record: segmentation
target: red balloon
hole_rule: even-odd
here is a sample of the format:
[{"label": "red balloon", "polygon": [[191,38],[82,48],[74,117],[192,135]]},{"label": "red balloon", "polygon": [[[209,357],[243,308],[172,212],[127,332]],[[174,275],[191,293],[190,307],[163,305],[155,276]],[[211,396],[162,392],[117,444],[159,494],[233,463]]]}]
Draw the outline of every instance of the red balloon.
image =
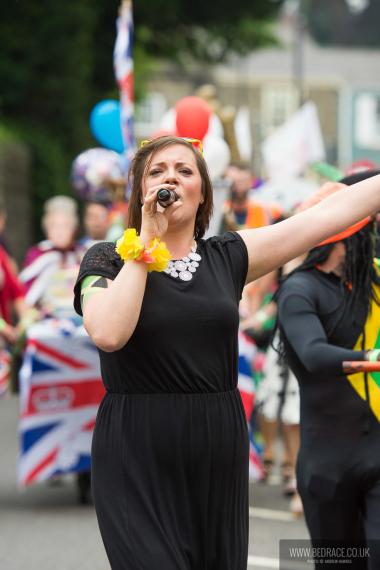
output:
[{"label": "red balloon", "polygon": [[180,100],[176,105],[176,124],[178,136],[198,139],[203,140],[209,129],[209,123],[212,111],[207,102],[200,98],[195,96],[189,96]]}]

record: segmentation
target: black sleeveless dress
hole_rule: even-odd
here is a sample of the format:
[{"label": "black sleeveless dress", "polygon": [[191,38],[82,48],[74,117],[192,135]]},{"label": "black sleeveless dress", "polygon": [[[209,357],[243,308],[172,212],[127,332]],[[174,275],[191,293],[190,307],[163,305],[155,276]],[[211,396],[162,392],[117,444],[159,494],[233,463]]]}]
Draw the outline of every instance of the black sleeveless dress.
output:
[{"label": "black sleeveless dress", "polygon": [[[140,317],[134,333],[124,348],[110,354],[99,350],[103,382],[107,392],[99,408],[92,444],[92,480],[94,501],[100,529],[110,563],[113,570],[246,570],[248,547],[248,441],[245,416],[237,386],[238,350],[238,306],[247,273],[248,257],[245,244],[237,233],[229,232],[220,237],[199,241],[197,252],[203,257],[192,280],[185,282],[164,273],[151,272],[148,276]],[[80,282],[87,275],[99,275],[113,279],[123,265],[112,243],[100,243],[92,247],[83,259],[75,289],[75,309],[80,313]]]}]

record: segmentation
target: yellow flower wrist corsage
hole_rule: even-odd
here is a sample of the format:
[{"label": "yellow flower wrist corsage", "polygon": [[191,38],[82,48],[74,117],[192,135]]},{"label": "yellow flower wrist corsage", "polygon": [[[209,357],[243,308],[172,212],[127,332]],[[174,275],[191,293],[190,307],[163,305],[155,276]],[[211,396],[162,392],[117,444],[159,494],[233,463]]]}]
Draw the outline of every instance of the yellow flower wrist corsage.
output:
[{"label": "yellow flower wrist corsage", "polygon": [[134,228],[128,228],[124,233],[122,237],[117,241],[115,249],[116,251],[124,261],[132,260],[145,262],[148,267],[148,272],[156,271],[161,272],[166,269],[171,258],[171,255],[164,242],[157,238],[152,239],[147,247],[144,247],[143,243]]}]

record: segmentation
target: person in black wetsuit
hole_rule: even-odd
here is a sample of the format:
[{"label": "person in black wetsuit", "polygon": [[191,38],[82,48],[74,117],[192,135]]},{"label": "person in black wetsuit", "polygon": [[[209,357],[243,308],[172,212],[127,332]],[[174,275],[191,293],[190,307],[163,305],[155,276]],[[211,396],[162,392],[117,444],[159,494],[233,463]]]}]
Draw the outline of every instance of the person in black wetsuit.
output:
[{"label": "person in black wetsuit", "polygon": [[[331,235],[380,208],[380,177],[327,199],[327,209],[318,205],[299,215],[273,226],[224,234],[207,240],[202,239],[212,211],[212,190],[205,162],[195,141],[173,137],[161,137],[145,144],[135,155],[130,172],[132,185],[128,226],[140,233],[140,245],[127,248],[126,243],[133,230],[124,233],[122,259],[112,243],[95,244],[84,256],[74,291],[76,310],[84,315],[84,325],[98,348],[106,393],[98,412],[92,447],[92,489],[99,525],[111,567],[115,570],[246,570],[248,545],[248,439],[243,407],[237,388],[239,304],[243,285],[282,265]],[[164,238],[172,261],[165,271],[148,271],[155,238]],[[179,199],[165,209],[158,202],[160,188],[174,191]]]},{"label": "person in black wetsuit", "polygon": [[[380,351],[369,351],[380,332],[379,309],[379,277],[373,264],[374,248],[374,222],[368,219],[361,229],[346,237],[349,232],[333,237],[322,245],[310,251],[304,262],[285,279],[277,294],[279,326],[286,358],[300,385],[301,429],[301,444],[297,464],[297,486],[303,502],[306,521],[312,541],[318,545],[334,540],[336,545],[352,546],[354,542],[370,545],[370,558],[353,558],[354,568],[380,569],[380,417],[380,384],[375,376],[362,374],[347,378],[342,369],[342,362],[379,358]],[[349,185],[378,173],[364,172],[344,178],[341,183]],[[316,567],[332,567],[327,563]]]}]

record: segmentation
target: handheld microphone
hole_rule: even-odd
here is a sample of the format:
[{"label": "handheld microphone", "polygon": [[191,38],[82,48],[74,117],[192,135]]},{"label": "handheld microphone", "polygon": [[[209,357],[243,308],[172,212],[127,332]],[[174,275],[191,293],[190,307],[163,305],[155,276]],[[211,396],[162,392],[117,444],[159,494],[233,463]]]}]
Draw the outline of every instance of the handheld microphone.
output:
[{"label": "handheld microphone", "polygon": [[176,191],[165,188],[161,188],[157,193],[157,200],[160,205],[164,208],[166,208],[178,200],[178,195],[174,192]]}]

